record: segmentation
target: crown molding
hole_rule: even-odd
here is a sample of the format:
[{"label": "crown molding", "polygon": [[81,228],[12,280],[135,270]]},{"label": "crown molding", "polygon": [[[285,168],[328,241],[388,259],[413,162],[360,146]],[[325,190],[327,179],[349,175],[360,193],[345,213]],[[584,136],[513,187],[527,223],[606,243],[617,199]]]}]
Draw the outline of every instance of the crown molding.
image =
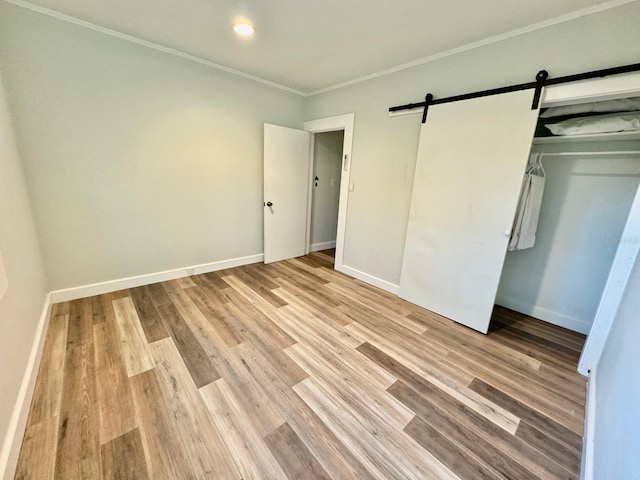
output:
[{"label": "crown molding", "polygon": [[611,0],[606,2],[547,20],[501,34],[495,35],[482,40],[470,43],[391,68],[386,69],[331,86],[316,90],[305,95],[309,97],[366,81],[415,67],[481,47],[496,43],[515,37],[556,25],[574,20],[597,13],[622,6],[626,4],[634,3],[639,0]]},{"label": "crown molding", "polygon": [[94,31],[130,42],[174,56],[182,58],[199,64],[235,75],[294,94],[305,97],[309,94],[281,84],[235,69],[171,48],[105,27],[71,16],[56,11],[45,7],[39,6],[23,0],[0,0],[6,3],[26,9]]},{"label": "crown molding", "polygon": [[305,92],[238,70],[171,48],[105,27],[44,7],[33,4],[24,0],[0,0],[4,2],[95,31],[203,65],[212,68],[245,78],[275,88],[304,97],[310,97],[405,70],[468,51],[556,25],[639,1],[640,0],[612,0],[534,24],[476,41],[410,62],[376,72],[350,80],[309,92]]}]

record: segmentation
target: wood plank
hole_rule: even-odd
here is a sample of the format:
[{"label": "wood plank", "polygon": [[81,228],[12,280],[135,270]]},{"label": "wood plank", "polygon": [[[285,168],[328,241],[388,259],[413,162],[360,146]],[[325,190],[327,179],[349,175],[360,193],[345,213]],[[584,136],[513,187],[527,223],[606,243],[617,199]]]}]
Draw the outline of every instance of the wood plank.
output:
[{"label": "wood plank", "polygon": [[[234,272],[234,276],[236,277],[256,293],[276,308],[284,306],[288,304],[280,298],[272,293],[270,289],[265,286],[261,278],[254,275],[249,271],[244,271],[237,269],[239,270]],[[269,282],[271,285],[273,282]]]},{"label": "wood plank", "polygon": [[212,416],[224,442],[233,459],[236,466],[242,477],[248,479],[263,479],[267,480],[286,479],[287,476],[268,448],[262,437],[253,426],[251,419],[243,409],[223,378],[199,390],[208,409]]},{"label": "wood plank", "polygon": [[[406,357],[403,351],[396,351],[391,353],[395,356],[396,363],[403,363],[405,367],[407,365],[426,381],[469,407],[510,434],[514,434],[517,429],[519,418],[506,410],[490,401],[468,388],[466,384],[462,384],[456,381],[452,376],[433,366],[434,361],[424,362],[414,356]],[[380,343],[376,343],[376,347],[371,346],[369,347],[384,349],[384,344]],[[360,346],[357,350],[364,352]],[[386,353],[380,352],[386,357]]]},{"label": "wood plank", "polygon": [[163,479],[196,478],[191,463],[184,450],[184,446],[176,434],[175,424],[176,420],[167,408],[167,400],[157,378],[155,370],[149,370],[130,378],[130,382],[136,413],[137,422],[139,426],[149,477],[153,479]]},{"label": "wood plank", "polygon": [[245,341],[247,336],[243,334],[243,328],[238,328],[238,322],[234,322],[230,317],[226,302],[217,302],[216,299],[212,299],[209,292],[199,287],[186,289],[186,293],[201,313],[212,325],[223,339],[226,344],[230,347],[234,346]]},{"label": "wood plank", "polygon": [[128,376],[131,377],[147,370],[154,368],[154,364],[148,344],[134,305],[130,297],[124,297],[112,301],[124,363]]},{"label": "wood plank", "polygon": [[56,416],[52,416],[41,422],[29,425],[26,430],[21,449],[14,479],[17,480],[50,480],[54,479],[56,455],[59,418]]},{"label": "wood plank", "polygon": [[60,413],[60,405],[64,380],[65,360],[69,314],[53,316],[50,320],[34,392],[27,425],[34,425],[45,421],[53,417],[58,417]]},{"label": "wood plank", "polygon": [[116,438],[101,446],[101,454],[102,476],[102,480],[144,480],[149,478],[142,442],[139,430],[136,428]]},{"label": "wood plank", "polygon": [[547,415],[568,426],[575,428],[581,428],[584,409],[580,401],[583,392],[569,390],[565,391],[562,385],[553,385],[551,379],[542,377],[540,372],[522,369],[512,365],[506,365],[468,347],[464,340],[454,341],[451,336],[433,329],[421,336],[430,349],[442,348],[442,353],[447,355],[447,360],[470,374],[503,390],[513,397],[541,411]]},{"label": "wood plank", "polygon": [[[550,478],[577,479],[576,475],[569,472],[561,466],[519,438],[499,428],[458,400],[430,386],[426,383],[422,385],[422,392],[417,392],[399,381],[387,390],[415,412],[419,417],[428,422],[440,421],[449,423],[447,427],[440,427],[450,432],[465,427],[464,434],[456,436],[460,444],[472,441],[464,446],[473,451],[479,457],[509,478]],[[501,466],[497,466],[496,458],[500,458]]]},{"label": "wood plank", "polygon": [[[396,478],[419,479],[429,478],[448,479],[459,478],[434,457],[403,432],[398,433],[391,429],[384,428],[383,424],[377,421],[374,410],[368,410],[375,416],[371,417],[359,415],[353,411],[352,407],[335,397],[332,392],[312,378],[308,378],[293,388],[305,401],[344,442],[351,446],[353,452],[357,454],[360,461],[378,478]],[[409,459],[401,463],[392,460],[399,457]]]},{"label": "wood plank", "polygon": [[[93,344],[89,343],[75,346],[67,350],[65,361],[65,370],[57,444],[55,478],[60,480],[81,479],[95,479],[100,477],[99,437],[98,420],[96,413],[96,398],[95,375]],[[92,317],[90,313],[88,319],[92,327]]]},{"label": "wood plank", "polygon": [[242,355],[243,360],[251,371],[255,380],[272,401],[281,415],[292,428],[329,474],[331,478],[344,480],[356,478],[366,480],[374,477],[353,454],[302,399],[290,388],[286,378],[282,376],[282,371],[271,363],[270,360],[248,342],[236,348],[243,350]]},{"label": "wood plank", "polygon": [[[403,429],[416,414],[383,389],[379,389],[367,381],[365,376],[344,375],[344,372],[338,371],[316,352],[300,344],[297,344],[286,349],[288,355],[311,376],[331,386],[335,393],[336,397],[341,398],[347,403],[353,405],[362,404],[363,407],[375,409],[377,414],[388,424],[399,430]],[[359,365],[354,365],[356,371]]]},{"label": "wood plank", "polygon": [[130,295],[134,305],[141,325],[148,343],[150,343],[168,337],[169,333],[165,325],[160,319],[157,309],[153,302],[152,298],[145,286],[129,289]]},{"label": "wood plank", "polygon": [[114,311],[109,301],[104,306],[105,321],[93,325],[93,331],[97,396],[97,406],[99,422],[99,432],[100,443],[104,444],[134,429],[137,425],[129,383],[119,340]]},{"label": "wood plank", "polygon": [[579,453],[582,449],[582,439],[580,435],[547,417],[541,413],[516,400],[505,393],[478,379],[474,379],[468,387],[486,398],[508,410],[529,424],[571,447]]},{"label": "wood plank", "polygon": [[193,280],[189,277],[183,277],[181,278],[177,278],[176,281],[179,286],[184,289],[196,286],[196,285]]},{"label": "wood plank", "polygon": [[[537,478],[536,474],[530,471],[515,458],[505,453],[494,445],[489,437],[492,432],[503,432],[485,421],[483,425],[487,427],[485,437],[464,421],[464,414],[467,410],[465,406],[454,399],[434,389],[429,392],[433,395],[428,397],[424,395],[431,387],[425,384],[419,393],[406,385],[401,380],[388,389],[395,396],[416,412],[419,419],[407,430],[414,438],[418,437],[422,441],[427,440],[419,432],[426,424],[441,434],[454,444],[458,450],[479,460],[481,464],[488,466],[507,478],[530,480]],[[455,406],[460,406],[462,414],[458,416]],[[446,406],[453,407],[448,410]]]},{"label": "wood plank", "polygon": [[581,465],[581,456],[579,452],[530,425],[526,422],[522,421],[517,429],[516,436],[560,465],[576,476],[579,476]]},{"label": "wood plank", "polygon": [[174,419],[173,426],[176,436],[181,444],[194,472],[195,478],[213,478],[236,479],[241,478],[221,437],[172,339],[168,338],[155,342],[150,345],[156,364],[156,374],[166,402],[165,407]]},{"label": "wood plank", "polygon": [[69,315],[67,339],[67,350],[79,346],[87,345],[91,344],[93,332],[92,330],[93,322],[93,314],[91,300],[89,297],[69,302]]},{"label": "wood plank", "polygon": [[191,299],[185,290],[181,289],[175,282],[171,281],[162,284],[168,298],[178,311],[181,316],[194,334],[196,338],[216,367],[215,363],[215,359],[224,357],[229,348],[219,331],[217,331],[209,320],[204,316]]},{"label": "wood plank", "polygon": [[453,472],[462,478],[467,478],[476,480],[492,480],[506,478],[493,470],[470,452],[459,446],[446,435],[434,428],[419,417],[415,417],[404,430],[421,445],[429,451]]},{"label": "wood plank", "polygon": [[332,479],[287,422],[280,427],[265,437],[266,443],[286,473],[288,478],[294,479],[325,480]]},{"label": "wood plank", "polygon": [[91,301],[93,317],[93,321],[94,325],[101,322],[105,321],[106,317],[104,315],[104,304],[108,301],[106,295],[96,295],[98,296],[91,297]]},{"label": "wood plank", "polygon": [[413,334],[409,337],[401,335],[386,326],[379,326],[374,323],[369,323],[366,327],[360,324],[366,319],[361,319],[345,328],[349,332],[377,347],[388,354],[393,356],[412,369],[419,372],[428,372],[463,387],[472,382],[473,376],[447,359],[448,353],[432,349]]},{"label": "wood plank", "polygon": [[173,304],[163,305],[159,307],[159,314],[167,327],[174,342],[194,382],[198,388],[213,382],[220,378],[220,374],[216,370],[204,349],[197,340],[194,334]]}]

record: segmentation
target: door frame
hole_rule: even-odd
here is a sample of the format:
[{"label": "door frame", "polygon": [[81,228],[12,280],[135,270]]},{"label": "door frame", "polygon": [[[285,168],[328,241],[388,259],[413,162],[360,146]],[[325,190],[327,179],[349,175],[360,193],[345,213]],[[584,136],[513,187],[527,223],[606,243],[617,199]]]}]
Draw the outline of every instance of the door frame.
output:
[{"label": "door frame", "polygon": [[334,268],[339,271],[344,271],[344,250],[346,231],[346,224],[352,157],[353,134],[355,117],[354,112],[341,115],[323,118],[304,122],[304,130],[312,133],[312,139],[310,147],[309,164],[309,180],[307,226],[307,241],[306,250],[309,254],[309,243],[311,228],[311,223],[313,184],[313,175],[315,134],[336,131],[344,131],[341,174],[335,254]]}]

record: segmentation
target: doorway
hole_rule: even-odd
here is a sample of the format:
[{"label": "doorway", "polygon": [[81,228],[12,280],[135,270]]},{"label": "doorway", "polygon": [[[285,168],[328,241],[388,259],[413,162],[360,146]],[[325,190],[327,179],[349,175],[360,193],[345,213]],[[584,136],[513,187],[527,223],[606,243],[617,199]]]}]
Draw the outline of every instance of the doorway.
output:
[{"label": "doorway", "polygon": [[312,252],[330,249],[334,249],[336,245],[342,164],[342,154],[344,139],[344,130],[331,132],[319,133],[314,136],[311,189],[311,220],[308,251]]},{"label": "doorway", "polygon": [[328,132],[339,132],[342,137],[341,145],[336,142],[335,151],[340,152],[339,177],[336,172],[326,177],[328,188],[338,191],[337,210],[337,219],[335,229],[335,258],[334,269],[344,272],[343,259],[348,195],[352,185],[349,181],[354,122],[354,113],[341,115],[305,122],[303,130],[264,123],[264,196],[263,200],[264,214],[264,262],[268,263],[300,256],[310,252],[311,239],[313,193],[315,182],[313,155],[314,151],[314,137]]}]

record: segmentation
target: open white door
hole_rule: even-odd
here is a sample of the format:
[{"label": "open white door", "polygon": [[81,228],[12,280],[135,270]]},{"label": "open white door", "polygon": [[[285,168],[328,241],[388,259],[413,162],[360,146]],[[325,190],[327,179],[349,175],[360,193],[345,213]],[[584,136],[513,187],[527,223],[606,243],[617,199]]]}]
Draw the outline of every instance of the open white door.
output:
[{"label": "open white door", "polygon": [[310,157],[310,147],[311,133],[304,131],[264,123],[264,262],[268,263],[304,255],[306,251],[307,217]]},{"label": "open white door", "polygon": [[534,90],[520,91],[431,106],[426,123],[422,126],[400,284],[399,295],[405,299],[483,333],[487,332],[506,253],[511,229],[539,112],[531,109]]}]

